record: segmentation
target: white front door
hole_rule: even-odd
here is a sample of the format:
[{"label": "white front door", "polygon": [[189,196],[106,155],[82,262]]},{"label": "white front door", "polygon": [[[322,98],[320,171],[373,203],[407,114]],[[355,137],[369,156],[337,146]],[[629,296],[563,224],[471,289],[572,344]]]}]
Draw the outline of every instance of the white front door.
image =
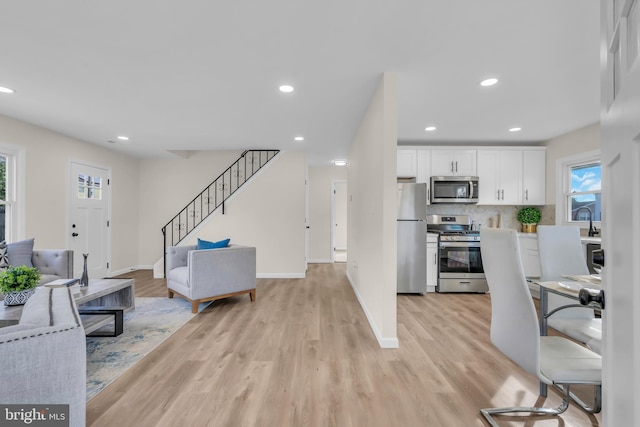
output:
[{"label": "white front door", "polygon": [[80,278],[83,270],[83,254],[87,254],[88,275],[90,279],[107,277],[109,272],[109,245],[110,175],[110,170],[73,162],[72,161],[70,177],[70,193],[69,246],[74,252],[74,277]]},{"label": "white front door", "polygon": [[640,426],[640,323],[640,270],[637,266],[640,259],[640,31],[640,0],[601,0],[601,54],[602,58],[601,83],[601,114],[603,229],[603,245],[605,253],[605,266],[602,271],[606,305],[603,314],[603,426]]}]

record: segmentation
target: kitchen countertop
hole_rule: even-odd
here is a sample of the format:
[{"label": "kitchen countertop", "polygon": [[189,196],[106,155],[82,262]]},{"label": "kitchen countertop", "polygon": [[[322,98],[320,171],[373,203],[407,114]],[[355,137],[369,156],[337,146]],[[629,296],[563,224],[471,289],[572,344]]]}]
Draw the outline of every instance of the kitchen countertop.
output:
[{"label": "kitchen countertop", "polygon": [[[601,242],[601,237],[595,237],[581,236],[581,241],[584,243],[596,243],[600,244]],[[537,233],[526,233],[518,232],[518,237],[522,237],[534,239],[535,237],[537,240]]]}]

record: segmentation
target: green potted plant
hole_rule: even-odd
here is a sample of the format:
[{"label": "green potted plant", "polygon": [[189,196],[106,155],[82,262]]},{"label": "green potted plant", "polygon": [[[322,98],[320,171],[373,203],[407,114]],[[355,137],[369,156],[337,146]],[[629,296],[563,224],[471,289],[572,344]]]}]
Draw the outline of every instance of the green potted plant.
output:
[{"label": "green potted plant", "polygon": [[517,215],[517,219],[522,225],[522,231],[526,233],[536,233],[537,225],[540,221],[541,217],[541,213],[539,209],[535,207],[524,207],[520,209]]},{"label": "green potted plant", "polygon": [[4,295],[4,304],[7,306],[24,304],[34,292],[41,276],[39,271],[33,267],[28,267],[24,266],[11,266],[0,273],[0,290]]}]

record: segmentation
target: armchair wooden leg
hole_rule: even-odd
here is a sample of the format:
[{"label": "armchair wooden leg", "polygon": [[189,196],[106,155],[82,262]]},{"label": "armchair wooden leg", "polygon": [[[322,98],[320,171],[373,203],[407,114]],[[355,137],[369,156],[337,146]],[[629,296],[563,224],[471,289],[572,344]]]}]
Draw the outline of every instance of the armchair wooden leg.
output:
[{"label": "armchair wooden leg", "polygon": [[192,313],[197,315],[199,306],[199,301],[192,301]]},{"label": "armchair wooden leg", "polygon": [[168,290],[168,298],[170,298],[170,299],[174,297],[174,293],[170,290]]},{"label": "armchair wooden leg", "polygon": [[255,301],[256,297],[256,290],[254,289],[249,292],[250,299],[251,301]]}]

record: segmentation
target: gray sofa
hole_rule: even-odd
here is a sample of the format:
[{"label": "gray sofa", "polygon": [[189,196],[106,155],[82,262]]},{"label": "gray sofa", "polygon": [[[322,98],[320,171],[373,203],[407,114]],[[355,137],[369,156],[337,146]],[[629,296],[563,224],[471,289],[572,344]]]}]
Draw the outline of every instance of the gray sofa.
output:
[{"label": "gray sofa", "polygon": [[41,274],[41,278],[38,287],[54,280],[72,278],[73,276],[73,250],[34,250],[31,259],[33,265]]},{"label": "gray sofa", "polygon": [[252,302],[256,298],[256,248],[238,245],[233,245],[223,248],[198,250],[196,245],[191,246],[172,246],[167,248],[166,259],[166,275],[169,298],[173,298],[174,294],[183,297],[192,303],[192,313],[198,313],[199,302],[212,301],[219,299],[248,293]]},{"label": "gray sofa", "polygon": [[55,288],[39,287],[24,306],[19,324],[0,328],[0,358],[3,368],[2,380],[0,384],[0,402],[7,404],[46,405],[51,404],[69,404],[69,426],[78,427],[86,426],[86,344],[85,335],[74,300],[68,288]]}]

